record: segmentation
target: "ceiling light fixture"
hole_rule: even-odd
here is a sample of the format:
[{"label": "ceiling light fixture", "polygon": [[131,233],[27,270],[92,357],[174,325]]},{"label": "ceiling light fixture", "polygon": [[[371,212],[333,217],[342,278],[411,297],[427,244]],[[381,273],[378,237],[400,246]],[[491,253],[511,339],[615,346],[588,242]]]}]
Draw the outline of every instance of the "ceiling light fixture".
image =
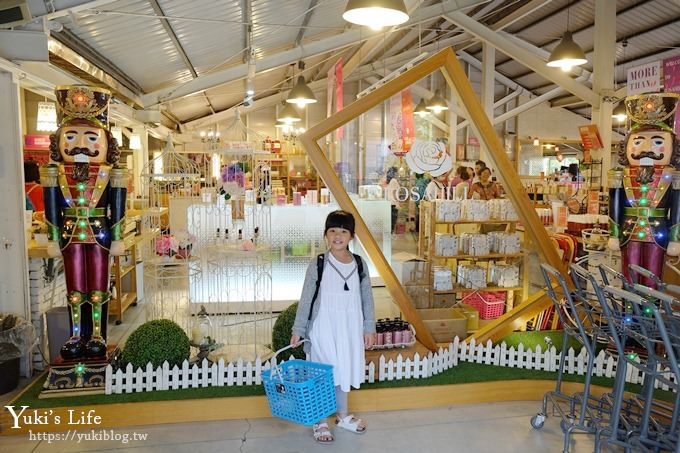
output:
[{"label": "ceiling light fixture", "polygon": [[118,146],[122,148],[123,142],[123,135],[122,128],[117,126],[113,126],[110,130],[111,134],[116,140]]},{"label": "ceiling light fixture", "polygon": [[618,105],[613,109],[612,113],[612,117],[620,122],[622,122],[626,121],[627,117],[627,113],[625,105],[626,104],[622,101],[618,103]]},{"label": "ceiling light fixture", "polygon": [[378,30],[383,27],[397,25],[406,22],[409,18],[405,4],[403,0],[349,0],[342,16],[344,20],[354,24],[368,26],[374,30]]},{"label": "ceiling light fixture", "polygon": [[57,130],[57,119],[56,104],[53,102],[38,102],[37,121],[37,125],[36,127],[37,131],[48,132],[53,132]]},{"label": "ceiling light fixture", "polygon": [[426,108],[433,111],[437,114],[444,110],[448,110],[448,107],[445,101],[442,97],[438,88],[434,95],[428,102]]},{"label": "ceiling light fixture", "polygon": [[247,96],[252,96],[255,94],[255,90],[253,82],[250,78],[246,80],[246,87],[245,92]]},{"label": "ceiling light fixture", "polygon": [[300,72],[296,84],[289,94],[289,95],[285,102],[296,104],[300,108],[304,108],[308,104],[318,102],[312,91],[306,83],[302,72],[304,69],[304,61],[299,61],[298,65]]},{"label": "ceiling light fixture", "polygon": [[134,150],[138,150],[142,149],[141,139],[140,134],[136,133],[130,133],[129,149]]},{"label": "ceiling light fixture", "polygon": [[421,98],[420,102],[417,104],[413,112],[415,114],[420,116],[421,118],[426,116],[430,114],[430,111],[429,111],[425,102],[423,98]]},{"label": "ceiling light fixture", "polygon": [[302,119],[292,104],[287,103],[283,109],[282,109],[277,118],[277,120],[286,123],[292,123],[301,121]]},{"label": "ceiling light fixture", "polygon": [[570,71],[573,66],[579,66],[588,62],[582,49],[573,39],[572,34],[569,30],[569,17],[570,4],[567,5],[567,28],[561,40],[551,53],[548,61],[546,64],[550,67],[558,67],[566,72]]}]

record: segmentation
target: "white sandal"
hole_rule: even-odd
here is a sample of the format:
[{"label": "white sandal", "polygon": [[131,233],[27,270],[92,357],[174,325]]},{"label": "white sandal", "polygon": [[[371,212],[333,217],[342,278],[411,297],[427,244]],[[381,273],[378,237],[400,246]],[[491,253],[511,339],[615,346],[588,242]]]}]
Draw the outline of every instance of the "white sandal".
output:
[{"label": "white sandal", "polygon": [[[329,429],[328,425],[325,421],[321,423],[315,424],[313,426],[313,435],[316,442],[320,444],[329,444],[333,442],[334,438],[332,434]],[[326,439],[321,439],[321,437],[326,437]]]},{"label": "white sandal", "polygon": [[357,434],[364,434],[366,431],[366,427],[364,424],[363,429],[359,429],[361,424],[363,420],[359,418],[356,418],[352,413],[343,418],[336,418],[336,426],[340,428],[344,429]]}]

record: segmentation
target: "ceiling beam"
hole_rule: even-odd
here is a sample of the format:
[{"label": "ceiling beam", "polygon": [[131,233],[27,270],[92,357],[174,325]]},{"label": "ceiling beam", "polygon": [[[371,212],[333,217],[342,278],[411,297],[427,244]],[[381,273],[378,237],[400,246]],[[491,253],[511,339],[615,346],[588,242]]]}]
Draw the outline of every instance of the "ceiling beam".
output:
[{"label": "ceiling beam", "polygon": [[142,87],[133,80],[127,74],[81,39],[79,38],[69,30],[65,28],[59,32],[51,32],[50,36],[73,50],[77,49],[77,53],[87,59],[93,64],[104,71],[109,74],[129,90],[137,95],[141,95],[143,91]]},{"label": "ceiling beam", "polygon": [[586,102],[575,96],[571,95],[569,96],[565,96],[557,98],[550,102],[551,107],[555,108],[566,107],[579,106],[588,105]]},{"label": "ceiling beam", "polygon": [[318,3],[318,0],[311,0],[308,8],[306,12],[299,30],[294,43],[296,47],[300,45],[304,36],[307,27]]},{"label": "ceiling beam", "polygon": [[[262,72],[309,57],[345,47],[364,39],[367,31],[363,28],[349,30],[338,35],[332,36],[295,48],[264,57],[257,62],[258,72]],[[242,79],[247,76],[247,65],[242,64],[204,75],[176,86],[160,89],[142,96],[142,101],[145,107],[151,106],[183,97],[202,91],[236,80]],[[486,2],[477,0],[446,0],[432,6],[421,8],[419,18],[424,19],[433,18]],[[408,26],[408,21],[402,26]],[[413,18],[410,22],[414,22]]]},{"label": "ceiling beam", "polygon": [[[31,1],[29,5],[29,9],[33,18],[24,21],[20,24],[15,24],[11,26],[15,28],[20,25],[43,20],[52,20],[61,17],[67,16],[78,13],[82,11],[101,7],[113,3],[118,0],[94,0],[90,1],[74,0],[58,1],[60,9],[56,9],[53,1]],[[6,26],[0,25],[0,28],[10,28]],[[48,4],[52,6],[49,9]]]},{"label": "ceiling beam", "polygon": [[446,14],[447,18],[482,40],[492,45],[501,51],[511,56],[540,75],[550,80],[574,94],[583,98],[593,105],[599,105],[599,97],[590,89],[570,77],[559,69],[546,66],[545,61],[536,56],[541,49],[534,49],[534,53],[524,48],[525,47],[534,47],[527,43],[523,46],[518,45],[519,40],[506,33],[500,34],[476,22],[464,14],[457,12]]}]

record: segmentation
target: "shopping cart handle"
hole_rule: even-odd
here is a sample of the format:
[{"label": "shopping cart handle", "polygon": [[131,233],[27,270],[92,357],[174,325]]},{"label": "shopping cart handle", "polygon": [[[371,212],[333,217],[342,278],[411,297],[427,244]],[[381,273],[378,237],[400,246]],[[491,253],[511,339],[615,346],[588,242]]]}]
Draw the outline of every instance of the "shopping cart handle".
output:
[{"label": "shopping cart handle", "polygon": [[636,303],[640,305],[644,305],[646,303],[645,299],[638,295],[631,292],[627,291],[609,285],[604,287],[604,292],[615,297],[621,298],[626,300],[632,302]]},{"label": "shopping cart handle", "polygon": [[634,287],[635,291],[641,294],[660,300],[670,303],[676,303],[678,302],[676,298],[668,294],[663,293],[659,291],[639,284],[635,284]]},{"label": "shopping cart handle", "polygon": [[629,270],[635,272],[633,273],[639,274],[647,278],[652,280],[657,283],[661,283],[661,281],[657,275],[646,269],[634,264],[629,264],[628,266]]},{"label": "shopping cart handle", "polygon": [[277,355],[286,350],[297,347],[301,345],[305,342],[309,342],[311,340],[307,339],[302,339],[295,345],[288,345],[280,349],[275,352],[272,358],[275,358]]},{"label": "shopping cart handle", "polygon": [[680,294],[680,286],[673,284],[668,284],[667,286],[666,284],[666,289],[671,292],[678,294]]}]

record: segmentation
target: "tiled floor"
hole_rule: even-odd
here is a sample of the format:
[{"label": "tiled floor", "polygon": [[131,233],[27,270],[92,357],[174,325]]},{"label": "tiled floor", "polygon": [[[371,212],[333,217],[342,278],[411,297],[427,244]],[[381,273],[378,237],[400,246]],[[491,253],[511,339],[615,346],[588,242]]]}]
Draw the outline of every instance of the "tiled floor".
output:
[{"label": "tiled floor", "polygon": [[[242,452],[285,453],[318,451],[331,452],[424,452],[495,452],[561,452],[563,445],[563,436],[557,419],[549,418],[542,430],[533,430],[528,422],[540,405],[538,401],[455,406],[426,410],[393,411],[361,414],[369,423],[367,434],[359,435],[335,429],[335,442],[330,445],[315,445],[309,428],[274,419],[238,420],[218,422],[130,427],[105,431],[116,436],[147,434],[144,441],[102,440],[60,441],[30,441],[28,435],[0,438],[0,450],[13,453],[34,452],[116,451],[125,449],[141,452]],[[569,451],[576,453],[592,452],[592,436],[575,435]],[[80,435],[92,434],[90,430],[81,430]],[[105,434],[95,430],[100,439]]]}]

